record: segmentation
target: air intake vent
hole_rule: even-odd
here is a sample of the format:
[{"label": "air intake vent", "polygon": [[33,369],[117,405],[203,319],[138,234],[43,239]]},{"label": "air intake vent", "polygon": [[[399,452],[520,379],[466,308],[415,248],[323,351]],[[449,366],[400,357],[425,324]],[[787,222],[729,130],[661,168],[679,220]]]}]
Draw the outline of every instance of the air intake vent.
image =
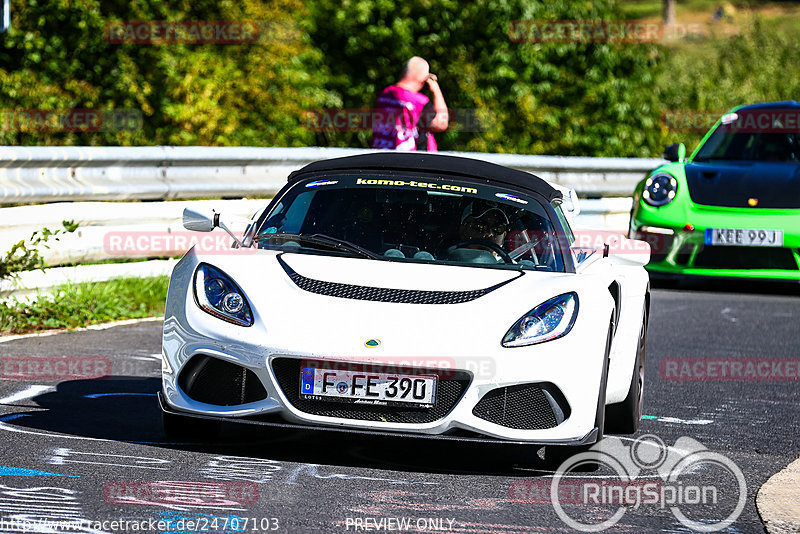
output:
[{"label": "air intake vent", "polygon": [[188,397],[196,401],[219,406],[233,406],[262,400],[268,397],[266,390],[256,375],[250,370],[238,365],[205,355],[198,355],[193,357],[184,367],[178,379],[178,384]]},{"label": "air intake vent", "polygon": [[484,420],[509,428],[528,430],[534,430],[552,428],[564,421],[569,415],[569,407],[560,390],[554,385],[545,383],[526,384],[494,389],[483,396],[473,409],[473,415]]},{"label": "air intake vent", "polygon": [[721,269],[771,269],[797,271],[798,265],[790,248],[769,247],[710,246],[706,245],[700,249],[694,261],[693,267]]},{"label": "air intake vent", "polygon": [[[299,274],[292,269],[279,256],[278,261],[291,279],[299,288],[309,292],[334,297],[359,300],[411,304],[457,304],[471,301],[483,296],[515,279],[511,279],[487,288],[468,291],[432,291],[380,288],[323,281],[312,279]],[[519,276],[525,274],[521,272]]]}]

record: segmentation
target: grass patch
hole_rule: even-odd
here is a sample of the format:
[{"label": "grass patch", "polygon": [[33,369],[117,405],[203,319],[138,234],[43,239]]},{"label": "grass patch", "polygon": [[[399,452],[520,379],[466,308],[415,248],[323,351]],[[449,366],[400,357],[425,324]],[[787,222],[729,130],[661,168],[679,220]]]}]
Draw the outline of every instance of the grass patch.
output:
[{"label": "grass patch", "polygon": [[106,282],[69,284],[60,287],[52,293],[40,295],[28,302],[12,298],[0,301],[0,334],[5,335],[60,328],[69,329],[117,320],[149,317],[163,314],[169,281],[168,275],[143,278],[121,278]]}]

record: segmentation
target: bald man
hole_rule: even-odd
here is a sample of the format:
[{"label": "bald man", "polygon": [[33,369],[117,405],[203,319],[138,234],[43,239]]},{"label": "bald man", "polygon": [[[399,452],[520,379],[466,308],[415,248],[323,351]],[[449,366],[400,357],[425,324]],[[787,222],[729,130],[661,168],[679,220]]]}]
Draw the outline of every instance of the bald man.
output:
[{"label": "bald man", "polygon": [[[419,147],[431,151],[437,151],[436,142],[431,132],[441,132],[447,129],[449,119],[447,107],[436,76],[430,72],[428,62],[421,57],[415,56],[408,60],[403,69],[400,81],[384,89],[377,101],[373,115],[373,134],[371,146],[375,148],[414,151]],[[423,110],[431,100],[420,91],[427,85],[433,98],[433,111],[423,114]],[[420,117],[425,118],[424,131],[420,129]]]}]

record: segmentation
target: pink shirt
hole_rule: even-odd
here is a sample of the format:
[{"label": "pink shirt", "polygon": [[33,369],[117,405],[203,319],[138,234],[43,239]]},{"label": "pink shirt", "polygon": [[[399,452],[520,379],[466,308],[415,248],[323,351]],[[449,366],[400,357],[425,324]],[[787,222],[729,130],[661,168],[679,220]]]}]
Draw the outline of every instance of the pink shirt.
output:
[{"label": "pink shirt", "polygon": [[[420,134],[418,126],[419,120],[425,106],[429,101],[428,97],[420,93],[411,91],[392,84],[383,90],[377,100],[373,116],[372,138],[371,147],[373,148],[412,151],[416,150],[417,139]],[[427,138],[427,151],[436,151],[437,147],[433,135],[429,134]]]}]

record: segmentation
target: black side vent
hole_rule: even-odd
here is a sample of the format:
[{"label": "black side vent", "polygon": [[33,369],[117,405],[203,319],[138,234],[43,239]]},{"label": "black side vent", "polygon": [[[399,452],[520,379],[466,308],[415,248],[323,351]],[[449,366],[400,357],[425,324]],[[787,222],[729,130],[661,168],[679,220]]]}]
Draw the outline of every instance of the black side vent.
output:
[{"label": "black side vent", "polygon": [[220,359],[205,355],[198,355],[193,357],[184,367],[178,379],[178,384],[188,397],[196,401],[219,406],[234,406],[266,399],[268,395],[262,383],[252,371],[243,367]]},{"label": "black side vent", "polygon": [[619,284],[616,280],[609,285],[608,289],[614,301],[615,306],[614,333],[616,333],[617,326],[619,322],[621,307],[621,289]]},{"label": "black side vent", "polygon": [[526,430],[535,430],[552,428],[563,422],[570,414],[569,406],[559,389],[551,383],[538,383],[536,384],[525,384],[494,389],[485,394],[472,410],[474,416],[505,427]]}]

